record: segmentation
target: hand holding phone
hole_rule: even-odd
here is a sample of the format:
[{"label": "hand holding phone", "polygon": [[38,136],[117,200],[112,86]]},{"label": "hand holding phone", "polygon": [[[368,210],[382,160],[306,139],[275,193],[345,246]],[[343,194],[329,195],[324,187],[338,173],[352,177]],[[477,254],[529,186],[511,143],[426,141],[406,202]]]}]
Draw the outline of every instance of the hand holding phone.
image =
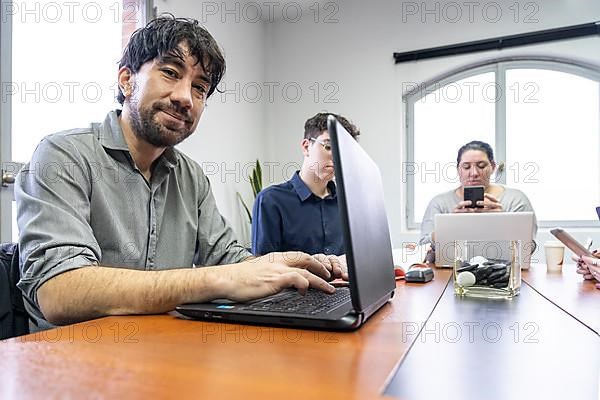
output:
[{"label": "hand holding phone", "polygon": [[484,186],[464,186],[464,201],[471,201],[471,204],[466,206],[468,208],[483,208],[483,205],[478,205],[477,202],[484,200]]},{"label": "hand holding phone", "polygon": [[585,279],[595,279],[600,282],[600,259],[591,256],[583,255],[581,258],[587,267],[587,271],[583,274]]}]

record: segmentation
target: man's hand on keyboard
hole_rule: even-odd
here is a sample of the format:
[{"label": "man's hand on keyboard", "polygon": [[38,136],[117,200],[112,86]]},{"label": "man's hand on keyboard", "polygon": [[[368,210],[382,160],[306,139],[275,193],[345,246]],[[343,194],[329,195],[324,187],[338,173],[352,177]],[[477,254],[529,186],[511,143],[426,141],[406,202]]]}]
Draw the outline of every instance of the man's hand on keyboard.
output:
[{"label": "man's hand on keyboard", "polygon": [[324,280],[331,279],[331,275],[326,266],[314,257],[302,252],[286,252],[284,253],[272,253],[244,262],[221,267],[224,280],[223,284],[224,292],[221,296],[235,301],[246,301],[275,294],[286,288],[295,287],[301,294],[305,294],[308,288],[312,287],[328,293],[334,293],[336,289]]},{"label": "man's hand on keyboard", "polygon": [[316,254],[312,256],[323,264],[331,274],[330,278],[327,280],[331,281],[337,279],[342,279],[348,282],[348,274],[345,254],[341,256],[330,255],[320,254]]}]

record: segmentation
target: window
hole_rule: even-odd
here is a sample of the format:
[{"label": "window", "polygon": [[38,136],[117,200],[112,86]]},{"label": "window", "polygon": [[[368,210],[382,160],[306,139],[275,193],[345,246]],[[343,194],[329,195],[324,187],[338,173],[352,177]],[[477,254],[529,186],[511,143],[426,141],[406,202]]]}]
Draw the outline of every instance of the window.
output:
[{"label": "window", "polygon": [[12,3],[12,83],[10,92],[12,104],[12,160],[22,162],[28,161],[38,142],[47,134],[77,127],[87,127],[91,121],[101,121],[108,110],[116,108],[116,91],[117,63],[120,58],[122,50],[133,30],[145,24],[146,1],[130,0],[107,2],[88,1],[73,3],[45,3],[34,0]]},{"label": "window", "polygon": [[530,68],[506,70],[506,86],[515,88],[514,96],[507,96],[506,113],[506,184],[524,191],[533,203],[538,217],[541,221],[576,221],[580,224],[590,220],[597,221],[595,210],[600,198],[599,187],[599,82],[591,79],[565,72]]},{"label": "window", "polygon": [[595,206],[600,205],[600,69],[564,60],[530,59],[513,59],[505,61],[500,60],[455,72],[412,91],[405,96],[407,121],[407,161],[403,166],[403,179],[407,188],[407,227],[418,228],[425,209],[433,196],[456,187],[459,183],[456,171],[456,155],[460,146],[472,140],[485,140],[495,149],[496,162],[500,167],[493,181],[522,190],[531,201],[541,226],[597,226]]},{"label": "window", "polygon": [[[87,1],[77,2],[42,2],[35,0],[27,0],[16,2],[0,0],[2,27],[0,46],[2,55],[0,68],[2,100],[0,104],[1,137],[0,161],[3,170],[15,173],[19,165],[29,160],[36,146],[43,137],[51,133],[72,128],[89,126],[90,122],[103,120],[107,111],[117,107],[116,97],[117,63],[121,56],[122,49],[134,30],[144,25],[152,13],[152,0],[119,0],[108,2]],[[11,194],[0,196],[0,236],[3,241],[17,240],[15,204]],[[8,189],[3,189],[4,193],[8,194]]]}]

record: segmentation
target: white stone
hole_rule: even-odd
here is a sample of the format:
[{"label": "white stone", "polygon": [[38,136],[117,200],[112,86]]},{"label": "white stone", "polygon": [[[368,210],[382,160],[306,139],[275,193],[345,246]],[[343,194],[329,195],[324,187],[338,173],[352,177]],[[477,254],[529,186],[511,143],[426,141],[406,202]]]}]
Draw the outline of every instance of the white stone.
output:
[{"label": "white stone", "polygon": [[468,271],[460,272],[457,276],[457,283],[462,287],[468,287],[474,285],[476,281],[476,277],[475,276],[472,272]]},{"label": "white stone", "polygon": [[481,265],[489,260],[482,256],[476,256],[472,258],[471,258],[469,262],[472,265],[477,264]]}]

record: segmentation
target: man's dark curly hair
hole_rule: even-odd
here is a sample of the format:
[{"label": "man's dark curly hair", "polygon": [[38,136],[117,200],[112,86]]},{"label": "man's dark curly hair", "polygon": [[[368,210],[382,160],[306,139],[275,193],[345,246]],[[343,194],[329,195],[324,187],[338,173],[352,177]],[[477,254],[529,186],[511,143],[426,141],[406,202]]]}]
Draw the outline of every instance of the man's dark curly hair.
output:
[{"label": "man's dark curly hair", "polygon": [[327,130],[327,119],[329,115],[334,116],[351,135],[355,140],[361,134],[358,128],[347,120],[345,117],[332,113],[319,113],[314,116],[310,118],[305,122],[304,131],[304,139],[318,138],[323,132]]},{"label": "man's dark curly hair", "polygon": [[[187,45],[191,55],[201,64],[210,81],[210,86],[207,97],[213,93],[225,73],[225,59],[217,43],[207,30],[200,26],[196,19],[176,18],[172,15],[165,14],[149,22],[146,26],[135,31],[132,35],[119,62],[119,68],[126,67],[134,73],[138,72],[143,64],[156,58],[161,59],[170,53],[183,58],[179,45],[184,41]],[[124,103],[125,98],[119,87],[117,98],[120,104]]]}]

